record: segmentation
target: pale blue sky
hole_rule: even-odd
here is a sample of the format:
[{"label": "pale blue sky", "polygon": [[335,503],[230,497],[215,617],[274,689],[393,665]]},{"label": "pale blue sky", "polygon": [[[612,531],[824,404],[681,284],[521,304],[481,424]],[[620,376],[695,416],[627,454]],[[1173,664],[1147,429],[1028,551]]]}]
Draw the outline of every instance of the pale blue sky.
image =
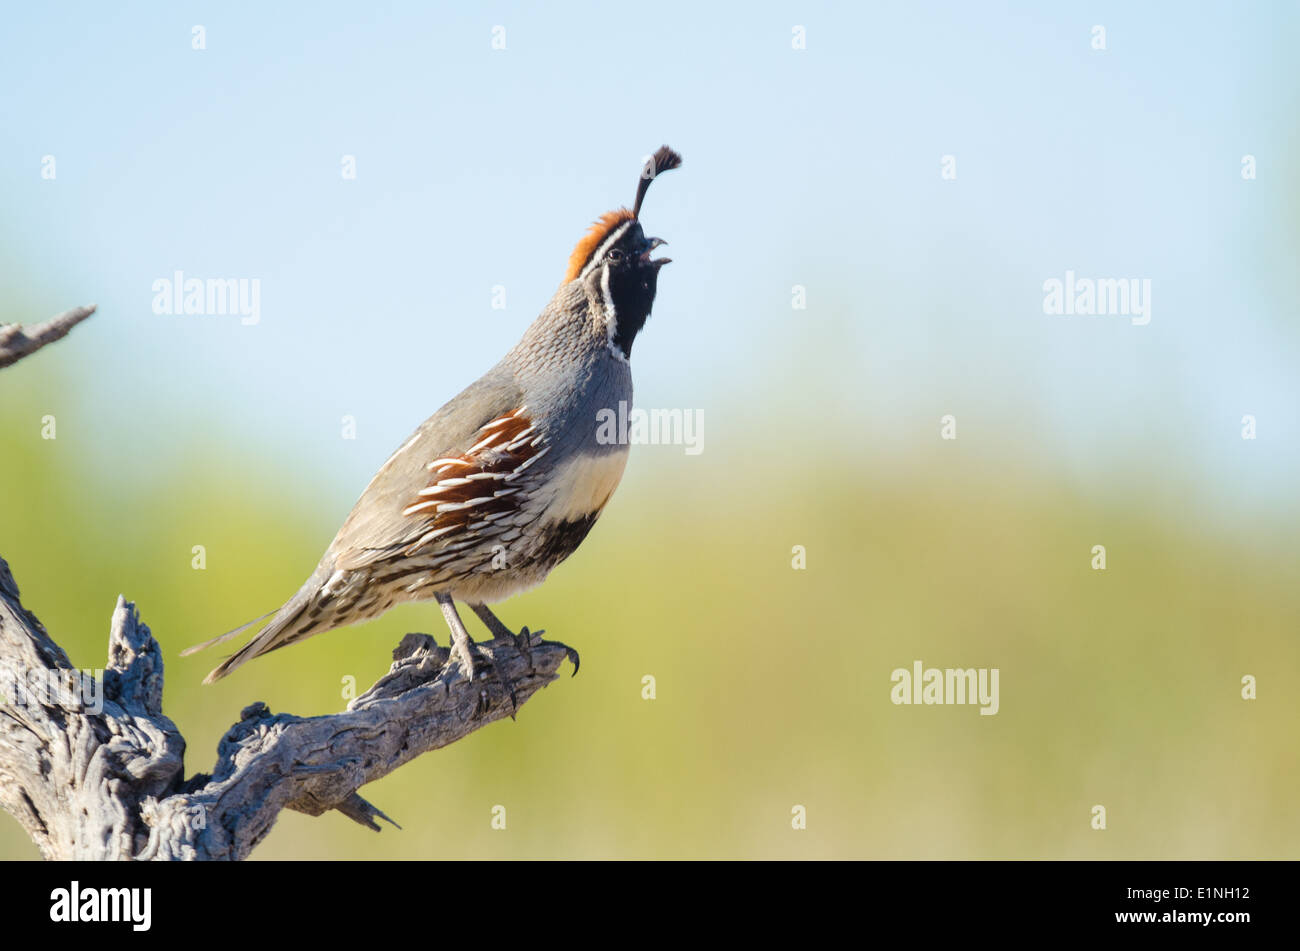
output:
[{"label": "pale blue sky", "polygon": [[[1297,4],[742,4],[656,4],[314,5],[295,13],[261,4],[79,4],[7,9],[0,41],[0,319],[32,320],[86,301],[102,308],[57,355],[103,442],[148,459],[167,455],[181,429],[217,433],[255,458],[305,461],[350,497],[412,428],[508,349],[557,287],[569,251],[593,216],[631,200],[641,158],[665,141],[682,152],[686,164],[652,188],[643,215],[648,231],[671,242],[656,309],[633,358],[640,405],[708,408],[712,433],[778,416],[785,436],[845,430],[886,451],[934,440],[940,414],[957,413],[967,434],[998,430],[1082,479],[1109,480],[1133,467],[1170,467],[1229,497],[1237,486],[1290,499],[1300,467],[1296,254],[1300,239],[1297,169]],[[1084,276],[1150,278],[1152,323],[1044,316],[1041,283],[1070,269]],[[152,282],[179,269],[191,276],[259,278],[262,322],[152,314]],[[356,451],[339,453],[339,417],[358,418]],[[1244,412],[1259,417],[1260,440],[1245,448],[1237,435]],[[4,386],[34,385],[35,365],[6,374]],[[791,285],[807,286],[808,310],[790,309]],[[940,180],[942,155],[956,155],[958,180]],[[1258,157],[1258,181],[1241,180],[1244,153]],[[1091,25],[1106,26],[1107,51],[1090,49]],[[356,155],[357,180],[340,177],[342,155]],[[191,25],[206,27],[206,50],[191,50]],[[494,284],[506,286],[507,309],[489,308]],[[807,50],[790,49],[793,25],[806,27]],[[57,159],[57,180],[40,179],[45,154]],[[499,23],[508,48],[490,48]]]}]

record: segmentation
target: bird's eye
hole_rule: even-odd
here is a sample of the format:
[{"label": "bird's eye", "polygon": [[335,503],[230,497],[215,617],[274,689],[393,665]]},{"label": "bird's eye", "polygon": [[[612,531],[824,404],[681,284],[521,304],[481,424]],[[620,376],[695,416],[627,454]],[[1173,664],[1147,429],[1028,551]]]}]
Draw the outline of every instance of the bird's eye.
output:
[{"label": "bird's eye", "polygon": [[607,259],[612,262],[618,262],[622,260],[623,256],[623,252],[617,248],[611,248],[607,254]]}]

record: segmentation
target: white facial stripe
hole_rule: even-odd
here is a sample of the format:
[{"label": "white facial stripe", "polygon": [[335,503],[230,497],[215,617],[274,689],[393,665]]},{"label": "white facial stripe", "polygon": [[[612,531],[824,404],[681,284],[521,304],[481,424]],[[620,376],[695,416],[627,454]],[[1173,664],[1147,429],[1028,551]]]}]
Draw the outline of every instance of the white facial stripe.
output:
[{"label": "white facial stripe", "polygon": [[602,272],[601,283],[602,295],[605,308],[605,317],[607,336],[607,347],[614,356],[625,363],[629,362],[627,357],[616,344],[614,339],[617,321],[617,316],[609,285],[609,279],[610,273],[608,267]]},{"label": "white facial stripe", "polygon": [[630,220],[626,222],[612,232],[610,236],[600,245],[580,274],[579,279],[585,278],[594,267],[598,266],[608,249],[622,237],[627,230],[634,222]]}]

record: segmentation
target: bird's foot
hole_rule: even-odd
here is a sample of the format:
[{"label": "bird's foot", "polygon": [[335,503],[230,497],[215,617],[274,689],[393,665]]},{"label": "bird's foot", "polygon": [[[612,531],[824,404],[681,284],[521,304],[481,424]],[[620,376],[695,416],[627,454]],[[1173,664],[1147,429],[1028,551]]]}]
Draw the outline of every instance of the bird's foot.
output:
[{"label": "bird's foot", "polygon": [[[542,630],[530,632],[528,626],[523,626],[518,634],[512,635],[516,648],[528,661],[529,665],[533,667],[533,660],[531,648],[541,643],[541,638],[546,632]],[[580,663],[580,657],[576,650],[560,642],[552,642],[557,646],[564,647],[567,657],[575,667],[572,675],[576,676]]]},{"label": "bird's foot", "polygon": [[539,642],[544,630],[533,632],[532,633],[526,625],[520,628],[519,634],[511,634],[517,651],[526,658],[531,670],[534,666],[531,650],[534,643]]},{"label": "bird's foot", "polygon": [[[487,660],[490,667],[510,699],[511,705],[511,717],[513,720],[518,709],[518,702],[516,694],[514,681],[510,679],[496,659],[493,650],[477,643],[476,648]],[[485,692],[481,699],[486,702]]]},{"label": "bird's foot", "polygon": [[467,635],[457,637],[454,632],[447,664],[455,663],[459,665],[465,678],[472,683],[475,677],[475,666],[472,653],[479,648]]},{"label": "bird's foot", "polygon": [[466,635],[464,638],[454,638],[451,646],[448,664],[455,663],[459,666],[464,677],[472,684],[476,683],[476,675],[480,684],[479,699],[474,712],[479,715],[487,712],[491,707],[488,692],[480,683],[485,674],[476,666],[474,655],[477,654],[487,661],[488,665],[510,697],[512,705],[512,719],[518,706],[514,686],[497,662],[491,649],[475,642]]}]

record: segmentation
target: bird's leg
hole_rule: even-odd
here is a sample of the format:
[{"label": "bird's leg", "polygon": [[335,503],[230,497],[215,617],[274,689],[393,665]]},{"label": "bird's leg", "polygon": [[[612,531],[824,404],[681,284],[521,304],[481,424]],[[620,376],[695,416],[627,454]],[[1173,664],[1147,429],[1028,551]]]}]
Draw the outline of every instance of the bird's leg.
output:
[{"label": "bird's leg", "polygon": [[544,631],[530,632],[525,625],[517,635],[511,631],[484,603],[470,605],[476,614],[494,636],[494,638],[509,637],[515,642],[517,649],[531,660],[530,650],[532,638],[539,637]]},{"label": "bird's leg", "polygon": [[451,630],[453,642],[451,649],[452,657],[460,663],[462,670],[473,683],[474,669],[471,651],[476,650],[486,657],[497,678],[510,697],[512,705],[512,719],[518,706],[514,685],[497,663],[490,649],[477,644],[471,639],[457,611],[452,596],[438,593],[435,597]]},{"label": "bird's leg", "polygon": [[459,662],[463,673],[473,683],[475,670],[471,652],[476,646],[470,637],[456,609],[453,599],[449,595],[438,593],[434,596],[441,609],[452,635],[451,658]]},{"label": "bird's leg", "polygon": [[[531,648],[533,638],[539,638],[546,631],[540,630],[531,633],[526,625],[521,628],[519,634],[515,634],[491,612],[484,603],[470,605],[480,619],[495,637],[508,636],[514,639],[517,649],[532,663]],[[568,657],[574,665],[574,674],[576,674],[580,661],[578,653],[567,645],[563,645],[566,650]]]},{"label": "bird's leg", "polygon": [[495,637],[508,636],[512,638],[517,636],[506,627],[485,604],[481,603],[469,604],[472,609],[493,635]]}]

